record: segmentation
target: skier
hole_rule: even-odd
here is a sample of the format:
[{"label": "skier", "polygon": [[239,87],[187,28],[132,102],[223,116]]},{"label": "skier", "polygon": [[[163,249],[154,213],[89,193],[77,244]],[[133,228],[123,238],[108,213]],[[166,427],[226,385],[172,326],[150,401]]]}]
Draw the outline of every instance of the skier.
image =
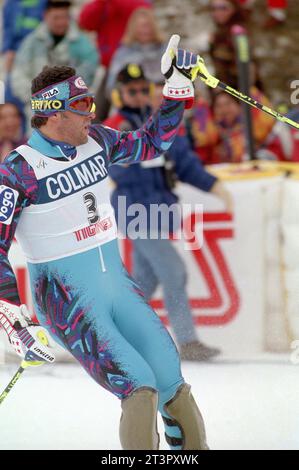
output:
[{"label": "skier", "polygon": [[[72,354],[97,382],[121,400],[120,439],[123,449],[158,449],[157,410],[162,414],[166,432],[166,439],[172,449],[207,449],[203,419],[187,384],[182,377],[178,352],[170,336],[155,313],[145,301],[138,286],[125,270],[118,251],[116,223],[109,197],[107,166],[119,162],[128,164],[153,158],[169,148],[176,135],[185,107],[192,105],[194,90],[190,77],[192,68],[196,66],[197,56],[178,48],[179,36],[173,35],[161,60],[161,69],[166,79],[164,90],[165,99],[159,111],[147,121],[143,127],[133,132],[121,132],[99,125],[90,125],[95,116],[93,98],[82,78],[76,75],[74,69],[62,66],[46,67],[32,82],[33,133],[27,145],[20,146],[7,157],[0,169],[0,319],[17,353],[26,360],[54,362],[51,336]],[[7,256],[14,234],[27,259],[34,305],[40,326],[31,323],[25,306],[20,304],[15,278]]]}]

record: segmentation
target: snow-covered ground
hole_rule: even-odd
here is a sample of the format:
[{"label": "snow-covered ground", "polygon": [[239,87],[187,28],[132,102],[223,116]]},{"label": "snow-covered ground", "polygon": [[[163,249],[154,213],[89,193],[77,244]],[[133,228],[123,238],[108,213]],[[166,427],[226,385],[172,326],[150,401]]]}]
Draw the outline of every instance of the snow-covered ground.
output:
[{"label": "snow-covered ground", "polygon": [[[272,355],[271,359],[263,362],[243,362],[221,361],[209,364],[198,365],[183,363],[183,370],[186,381],[192,384],[193,392],[205,418],[209,443],[212,449],[299,449],[299,367]],[[98,386],[77,365],[57,365],[27,370],[0,407],[0,449],[120,449],[118,437],[118,425],[120,413],[120,402]],[[0,366],[0,386],[3,390],[15,372],[15,365]],[[167,449],[166,442],[162,439],[161,449]],[[162,422],[158,422],[162,437]]]}]

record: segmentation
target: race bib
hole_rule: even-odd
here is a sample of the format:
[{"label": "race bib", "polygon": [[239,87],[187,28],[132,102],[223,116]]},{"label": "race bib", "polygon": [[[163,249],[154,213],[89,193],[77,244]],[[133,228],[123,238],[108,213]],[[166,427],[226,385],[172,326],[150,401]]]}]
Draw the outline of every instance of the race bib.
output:
[{"label": "race bib", "polygon": [[18,192],[15,190],[4,185],[0,185],[0,223],[8,225],[11,223],[16,205],[18,197]]}]

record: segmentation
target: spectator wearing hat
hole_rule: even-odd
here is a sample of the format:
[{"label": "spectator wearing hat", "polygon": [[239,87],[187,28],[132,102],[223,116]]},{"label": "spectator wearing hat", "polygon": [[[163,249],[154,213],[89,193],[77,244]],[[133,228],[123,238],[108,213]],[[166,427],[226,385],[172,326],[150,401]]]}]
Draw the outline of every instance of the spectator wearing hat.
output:
[{"label": "spectator wearing hat", "polygon": [[31,0],[30,2],[23,0],[5,0],[3,5],[2,16],[3,25],[2,32],[2,52],[4,60],[3,62],[5,75],[5,102],[15,103],[22,112],[23,110],[23,104],[13,93],[11,87],[11,73],[16,53],[25,37],[30,33],[36,29],[42,19],[47,0]]}]

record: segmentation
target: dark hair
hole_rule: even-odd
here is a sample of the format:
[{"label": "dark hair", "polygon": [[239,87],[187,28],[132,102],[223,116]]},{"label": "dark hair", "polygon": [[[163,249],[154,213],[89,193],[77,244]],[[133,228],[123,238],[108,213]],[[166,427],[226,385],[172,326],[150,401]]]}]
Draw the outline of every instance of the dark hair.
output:
[{"label": "dark hair", "polygon": [[69,8],[72,6],[72,2],[67,0],[48,0],[45,7],[45,11],[47,11],[53,8]]},{"label": "dark hair", "polygon": [[[60,82],[72,77],[76,74],[76,70],[74,68],[66,66],[52,66],[54,67],[45,66],[41,72],[32,80],[31,89],[32,95],[43,89],[49,86]],[[43,117],[33,116],[31,120],[31,124],[32,128],[39,128],[46,124],[48,120],[48,117]]]}]

